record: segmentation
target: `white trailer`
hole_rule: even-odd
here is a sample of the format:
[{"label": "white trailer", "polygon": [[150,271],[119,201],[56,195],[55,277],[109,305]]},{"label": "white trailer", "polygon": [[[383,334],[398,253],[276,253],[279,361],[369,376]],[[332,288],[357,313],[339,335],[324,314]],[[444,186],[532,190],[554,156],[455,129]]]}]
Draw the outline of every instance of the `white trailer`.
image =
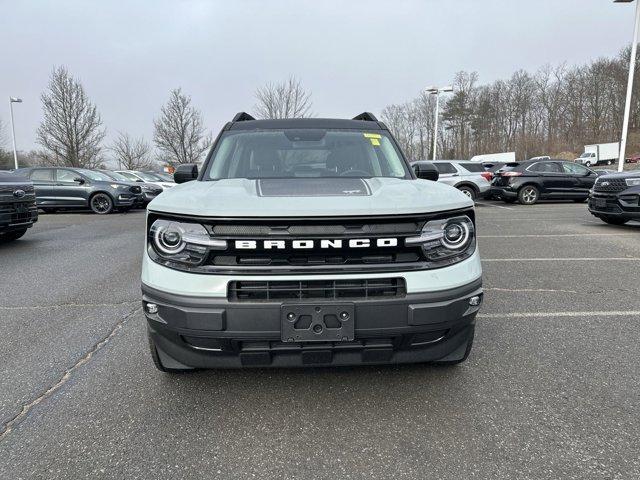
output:
[{"label": "white trailer", "polygon": [[486,154],[473,156],[470,161],[476,162],[505,163],[511,163],[516,161],[516,156],[515,152],[501,152],[503,153]]},{"label": "white trailer", "polygon": [[598,144],[590,145],[586,145],[584,148],[584,153],[578,158],[575,161],[589,167],[601,164],[611,165],[611,164],[616,163],[619,158],[620,148],[619,142],[615,142],[611,143]]}]

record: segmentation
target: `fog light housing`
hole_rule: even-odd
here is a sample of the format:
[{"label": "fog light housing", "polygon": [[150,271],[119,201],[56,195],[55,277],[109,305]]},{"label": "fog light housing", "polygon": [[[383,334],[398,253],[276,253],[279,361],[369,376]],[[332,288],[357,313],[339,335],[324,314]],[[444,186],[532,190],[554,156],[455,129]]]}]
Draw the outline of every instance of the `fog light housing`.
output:
[{"label": "fog light housing", "polygon": [[469,305],[472,306],[479,306],[481,303],[481,297],[479,296],[474,296],[469,299]]},{"label": "fog light housing", "polygon": [[145,309],[147,313],[151,314],[155,314],[158,313],[158,305],[153,303],[146,303],[145,305]]}]

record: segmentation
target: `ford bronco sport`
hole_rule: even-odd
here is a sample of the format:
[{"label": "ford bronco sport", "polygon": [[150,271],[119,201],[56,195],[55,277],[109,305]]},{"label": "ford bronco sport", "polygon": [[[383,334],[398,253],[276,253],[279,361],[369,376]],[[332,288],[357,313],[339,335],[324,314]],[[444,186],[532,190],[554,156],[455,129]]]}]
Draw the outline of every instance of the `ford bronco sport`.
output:
[{"label": "ford bronco sport", "polygon": [[351,120],[329,119],[256,120],[242,112],[223,128],[199,172],[195,165],[181,165],[173,175],[178,185],[149,203],[147,218],[147,238],[142,270],[143,307],[147,320],[151,354],[157,369],[168,372],[217,367],[278,367],[422,362],[459,363],[468,357],[474,336],[475,318],[482,302],[481,264],[476,244],[474,202],[455,188],[424,179],[437,180],[437,170],[425,165],[412,170],[386,126],[367,112]]}]

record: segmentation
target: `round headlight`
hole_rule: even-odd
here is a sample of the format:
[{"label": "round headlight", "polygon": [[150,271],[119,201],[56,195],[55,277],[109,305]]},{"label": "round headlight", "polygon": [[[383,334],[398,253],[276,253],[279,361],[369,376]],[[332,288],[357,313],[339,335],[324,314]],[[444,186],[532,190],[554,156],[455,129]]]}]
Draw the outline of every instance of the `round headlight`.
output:
[{"label": "round headlight", "polygon": [[159,226],[159,228],[155,229],[154,236],[154,242],[156,247],[162,252],[166,254],[175,254],[180,252],[184,249],[186,245],[183,241],[183,231],[176,223],[170,223]]},{"label": "round headlight", "polygon": [[445,227],[441,242],[445,247],[453,250],[461,248],[467,243],[470,238],[470,230],[468,224],[465,222],[450,222]]}]

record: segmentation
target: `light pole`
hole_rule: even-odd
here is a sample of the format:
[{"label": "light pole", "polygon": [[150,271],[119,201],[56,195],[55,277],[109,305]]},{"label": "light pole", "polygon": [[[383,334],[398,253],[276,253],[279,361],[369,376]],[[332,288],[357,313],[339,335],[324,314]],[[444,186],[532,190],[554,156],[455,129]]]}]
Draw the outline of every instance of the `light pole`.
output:
[{"label": "light pole", "polygon": [[443,88],[433,86],[425,89],[425,91],[432,95],[436,95],[435,123],[434,133],[433,150],[433,160],[436,160],[437,148],[438,132],[439,110],[439,99],[440,93],[453,92],[453,86],[441,87]]},{"label": "light pole", "polygon": [[12,135],[12,139],[14,158],[14,165],[15,169],[18,169],[18,164],[16,144],[15,135],[14,119],[13,112],[13,103],[22,103],[22,99],[15,97],[9,97],[10,109],[10,116]]},{"label": "light pole", "polygon": [[[620,149],[618,171],[623,172],[626,153],[626,149],[630,112],[634,79],[636,60],[639,28],[640,24],[640,1],[636,1],[636,10],[634,32],[633,41],[631,51],[625,107],[622,132],[620,145]],[[614,3],[629,3],[634,0],[614,0]]]}]

